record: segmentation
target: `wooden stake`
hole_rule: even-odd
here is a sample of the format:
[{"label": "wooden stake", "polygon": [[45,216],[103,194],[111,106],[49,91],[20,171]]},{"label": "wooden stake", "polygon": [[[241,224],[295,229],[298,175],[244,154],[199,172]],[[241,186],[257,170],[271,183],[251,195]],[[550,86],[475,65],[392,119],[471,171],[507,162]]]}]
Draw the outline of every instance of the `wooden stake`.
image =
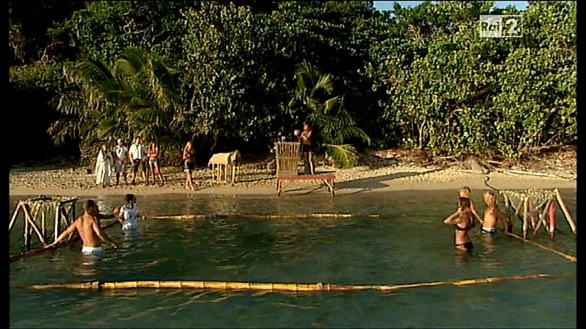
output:
[{"label": "wooden stake", "polygon": [[554,189],[557,199],[558,202],[563,212],[565,217],[569,224],[574,234],[576,233],[576,226],[564,202],[558,189]]},{"label": "wooden stake", "polygon": [[543,225],[545,229],[549,232],[548,226],[546,222],[545,222],[548,211],[550,204],[553,200],[550,199],[546,204],[546,205],[541,213],[539,213],[539,221],[536,228],[535,228],[533,236],[535,236],[539,230],[542,225]]},{"label": "wooden stake", "polygon": [[28,250],[30,249],[29,232],[29,222],[27,219],[27,212],[26,205],[23,205],[24,215],[25,216],[24,223],[24,237],[23,235],[24,241],[24,250]]},{"label": "wooden stake", "polygon": [[528,225],[528,197],[526,197],[524,198],[523,207],[523,226],[522,228],[523,232],[523,236],[526,240],[527,235]]},{"label": "wooden stake", "polygon": [[58,206],[54,204],[55,208],[55,221],[54,232],[54,236],[53,243],[58,238],[59,234],[60,224],[60,220],[59,216],[60,216],[59,208]]},{"label": "wooden stake", "polygon": [[352,291],[356,291],[373,290],[385,292],[391,292],[403,289],[411,289],[416,288],[447,285],[458,286],[493,283],[515,280],[522,280],[544,278],[550,277],[550,274],[537,274],[533,275],[523,275],[504,277],[493,277],[477,279],[460,280],[452,281],[443,281],[394,285],[340,285],[319,283],[315,284],[281,283],[257,283],[235,282],[193,281],[142,281],[120,282],[101,282],[97,281],[84,283],[33,285],[27,288],[39,290],[58,289],[91,290],[133,289],[142,288],[165,289],[197,289],[220,290],[249,290],[272,291],[305,292]]},{"label": "wooden stake", "polygon": [[47,245],[46,244],[45,240],[42,235],[34,220],[29,211],[29,206],[25,204],[24,208],[25,214],[25,219],[31,227],[34,230],[43,246]]},{"label": "wooden stake", "polygon": [[19,202],[14,212],[10,222],[9,225],[9,233],[11,232],[14,225],[18,216],[19,210],[20,210],[22,206],[22,202]]}]

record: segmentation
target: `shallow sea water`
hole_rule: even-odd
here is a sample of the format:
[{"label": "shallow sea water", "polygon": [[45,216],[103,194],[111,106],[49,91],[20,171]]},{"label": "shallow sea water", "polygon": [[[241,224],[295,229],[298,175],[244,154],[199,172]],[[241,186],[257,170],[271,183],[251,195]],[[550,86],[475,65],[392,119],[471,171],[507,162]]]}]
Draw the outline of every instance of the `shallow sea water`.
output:
[{"label": "shallow sea water", "polygon": [[[380,214],[380,218],[324,219],[220,219],[177,221],[141,220],[138,232],[123,235],[118,225],[105,231],[122,245],[117,251],[105,246],[105,256],[100,261],[89,261],[80,255],[79,242],[51,252],[10,263],[10,326],[16,328],[103,328],[288,327],[351,327],[420,328],[424,327],[511,328],[561,328],[576,327],[576,265],[559,256],[501,234],[489,238],[474,230],[471,234],[475,247],[471,254],[460,254],[453,246],[453,229],[441,221],[454,210],[457,199],[455,191],[404,191],[359,193],[332,198],[320,191],[309,195],[257,196],[206,196],[184,195],[138,196],[138,202],[147,215],[232,213],[245,214],[335,213]],[[401,290],[391,293],[371,291],[350,292],[295,293],[242,291],[160,290],[153,289],[108,291],[28,290],[26,285],[94,281],[187,280],[384,285],[535,274],[552,274],[551,278],[462,286],[443,286]],[[558,210],[559,232],[554,242],[542,231],[532,240],[571,255],[576,255],[576,238]],[[122,204],[121,197],[95,196],[105,209]],[[576,191],[561,191],[576,221]],[[11,238],[11,252],[18,251],[22,238],[15,233]],[[479,191],[474,191],[474,200],[480,211],[484,210]],[[11,197],[11,210],[19,199]],[[520,225],[516,222],[515,233],[520,234]],[[22,225],[13,229],[21,233]]]}]

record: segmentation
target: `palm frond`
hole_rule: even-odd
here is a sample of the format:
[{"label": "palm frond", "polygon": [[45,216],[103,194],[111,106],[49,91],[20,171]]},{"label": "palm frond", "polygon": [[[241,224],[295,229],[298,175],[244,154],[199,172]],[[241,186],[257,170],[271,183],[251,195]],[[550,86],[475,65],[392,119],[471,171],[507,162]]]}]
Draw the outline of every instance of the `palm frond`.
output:
[{"label": "palm frond", "polygon": [[354,166],[358,163],[358,154],[356,150],[352,145],[346,144],[326,144],[326,152],[333,158],[335,162],[339,164],[344,168],[350,168]]}]

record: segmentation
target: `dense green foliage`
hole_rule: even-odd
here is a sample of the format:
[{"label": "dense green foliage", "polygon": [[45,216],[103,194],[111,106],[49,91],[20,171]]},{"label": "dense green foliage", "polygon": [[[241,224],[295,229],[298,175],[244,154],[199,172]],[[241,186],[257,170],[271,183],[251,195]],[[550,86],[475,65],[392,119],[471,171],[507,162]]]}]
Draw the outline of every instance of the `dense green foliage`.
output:
[{"label": "dense green foliage", "polygon": [[[49,107],[60,116],[46,127],[54,143],[79,144],[83,155],[92,153],[97,143],[137,135],[157,140],[168,150],[178,150],[187,139],[194,139],[201,153],[237,148],[262,151],[284,135],[288,139],[306,118],[315,123],[319,147],[349,166],[356,162],[356,149],[369,145],[379,148],[399,146],[424,149],[435,155],[487,155],[513,158],[522,156],[543,145],[576,143],[576,2],[531,2],[527,10],[520,12],[513,8],[493,9],[493,2],[427,2],[413,8],[396,7],[391,12],[376,12],[371,1],[327,2],[318,1],[150,2],[137,1],[99,2],[71,5],[45,0],[28,12],[16,2],[10,2],[10,88],[21,96],[50,95]],[[479,14],[522,14],[524,35],[519,38],[483,38],[478,35]]]}]

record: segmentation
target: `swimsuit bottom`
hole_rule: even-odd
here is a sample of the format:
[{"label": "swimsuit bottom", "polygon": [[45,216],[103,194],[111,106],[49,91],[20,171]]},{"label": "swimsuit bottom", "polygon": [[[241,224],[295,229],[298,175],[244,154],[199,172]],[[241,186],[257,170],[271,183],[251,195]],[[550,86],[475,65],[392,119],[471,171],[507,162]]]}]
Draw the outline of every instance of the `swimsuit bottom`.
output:
[{"label": "swimsuit bottom", "polygon": [[99,257],[100,256],[103,254],[103,249],[100,245],[100,247],[96,247],[84,246],[83,247],[81,251],[83,254],[88,255]]},{"label": "swimsuit bottom", "polygon": [[488,228],[482,227],[481,230],[482,233],[493,234],[497,232],[496,228]]}]

